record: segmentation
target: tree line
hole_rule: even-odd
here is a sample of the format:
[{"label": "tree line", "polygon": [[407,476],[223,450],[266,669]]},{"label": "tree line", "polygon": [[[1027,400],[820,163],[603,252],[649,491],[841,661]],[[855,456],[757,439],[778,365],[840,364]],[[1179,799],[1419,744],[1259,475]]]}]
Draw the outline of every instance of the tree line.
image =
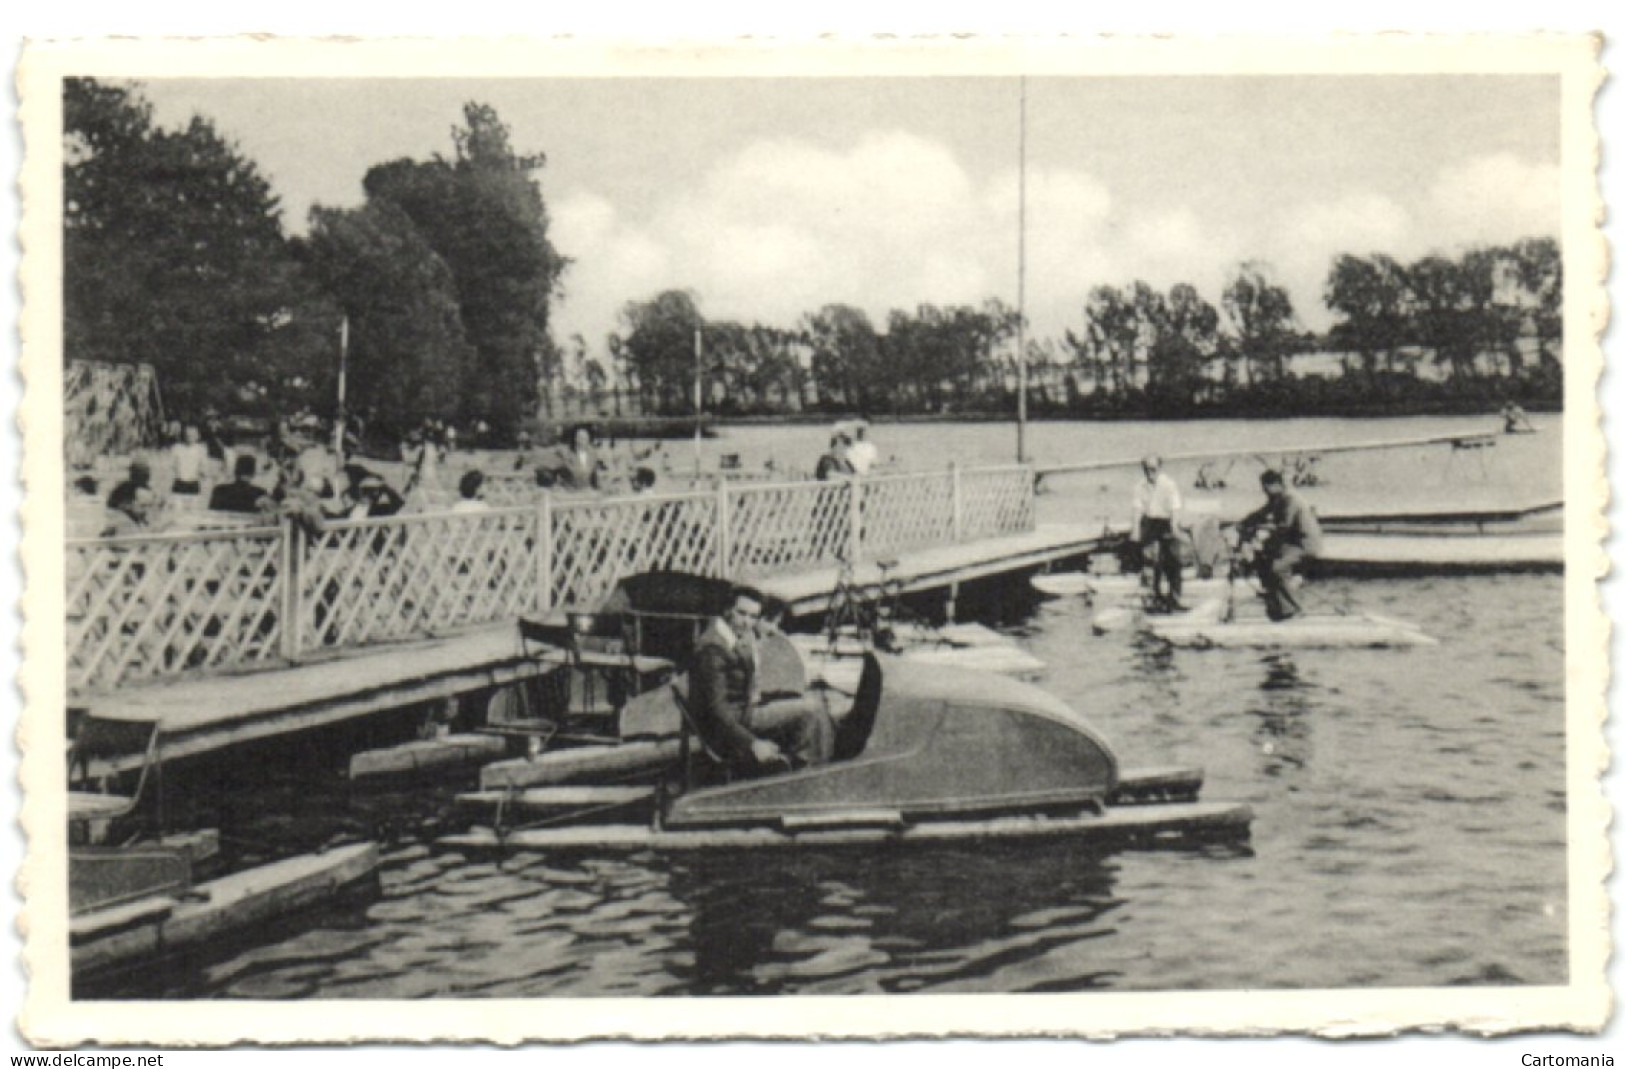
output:
[{"label": "tree line", "polygon": [[[1092,288],[1081,308],[1081,326],[1024,346],[1034,410],[1047,414],[1156,416],[1242,413],[1277,414],[1417,408],[1480,408],[1510,399],[1547,406],[1561,402],[1561,259],[1555,241],[1532,238],[1510,246],[1471,250],[1454,259],[1434,254],[1407,265],[1384,255],[1336,257],[1322,297],[1338,321],[1322,335],[1302,330],[1289,293],[1260,262],[1241,263],[1232,273],[1216,306],[1185,282],[1163,291],[1141,281]],[[620,383],[639,392],[656,412],[692,412],[695,375],[701,375],[704,407],[725,414],[771,414],[800,409],[901,414],[999,414],[1014,410],[1020,314],[1001,302],[890,311],[881,330],[862,309],[835,303],[804,315],[793,329],[705,321],[693,292],[669,291],[647,301],[628,302],[621,315],[622,330],[610,338],[611,368],[595,367],[593,381]],[[1317,355],[1335,362],[1336,372],[1293,370],[1300,358]]]},{"label": "tree line", "polygon": [[[348,409],[401,432],[425,418],[488,423],[499,440],[517,434],[548,397],[611,390],[638,397],[647,414],[687,415],[694,410],[696,375],[705,411],[725,415],[860,411],[871,414],[1009,414],[1024,357],[1035,413],[1078,416],[1309,413],[1481,406],[1506,399],[1552,405],[1561,401],[1561,261],[1556,241],[1540,239],[1403,263],[1382,254],[1337,257],[1319,296],[1336,321],[1324,335],[1304,331],[1287,290],[1258,262],[1234,268],[1216,305],[1191,285],[1099,285],[1083,296],[1075,326],[1017,349],[1023,323],[1001,300],[890,311],[880,324],[850,304],[826,304],[787,326],[707,320],[692,291],[672,290],[627,302],[601,356],[579,335],[556,344],[549,319],[570,261],[551,244],[548,211],[537,179],[546,157],[519,151],[493,108],[469,102],[443,156],[381,162],[365,170],[360,208],[313,207],[304,236],[285,233],[278,198],[256,166],[200,116],[175,129],[160,128],[138,86],[69,78],[64,87],[64,341],[66,358],[152,366],[171,411],[267,414],[334,413],[343,335]],[[1337,374],[1295,369],[1311,353],[1336,361]]]}]

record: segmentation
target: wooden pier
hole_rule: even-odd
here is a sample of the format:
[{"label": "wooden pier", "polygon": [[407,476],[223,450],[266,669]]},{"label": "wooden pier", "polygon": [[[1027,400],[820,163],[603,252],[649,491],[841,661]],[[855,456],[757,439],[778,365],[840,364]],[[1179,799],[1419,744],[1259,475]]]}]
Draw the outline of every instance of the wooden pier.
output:
[{"label": "wooden pier", "polygon": [[67,544],[70,704],[106,716],[160,717],[166,757],[187,757],[523,680],[559,668],[563,655],[525,657],[516,626],[520,616],[557,617],[570,608],[593,609],[628,575],[664,568],[747,580],[780,593],[798,613],[817,609],[836,584],[843,560],[855,560],[863,577],[878,575],[874,561],[892,561],[888,576],[912,592],[1030,567],[1089,550],[1099,532],[1036,526],[1031,468],[1019,466],[920,473],[852,481],[729,485],[695,493],[614,498],[541,494],[537,502],[474,513],[433,513],[337,523],[312,532],[287,519],[274,527],[201,530],[107,539],[70,539]]}]

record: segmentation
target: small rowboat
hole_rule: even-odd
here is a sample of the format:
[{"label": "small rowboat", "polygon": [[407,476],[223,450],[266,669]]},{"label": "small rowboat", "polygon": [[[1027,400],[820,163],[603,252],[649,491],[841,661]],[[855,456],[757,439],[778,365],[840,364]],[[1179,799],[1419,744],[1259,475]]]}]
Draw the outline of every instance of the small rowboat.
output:
[{"label": "small rowboat", "polygon": [[363,842],[290,858],[200,883],[191,882],[191,857],[161,844],[124,848],[88,848],[70,852],[70,895],[75,886],[125,884],[122,894],[100,895],[101,904],[72,913],[68,925],[73,979],[77,984],[213,940],[252,931],[270,919],[306,908],[364,883],[380,864],[377,844]]}]

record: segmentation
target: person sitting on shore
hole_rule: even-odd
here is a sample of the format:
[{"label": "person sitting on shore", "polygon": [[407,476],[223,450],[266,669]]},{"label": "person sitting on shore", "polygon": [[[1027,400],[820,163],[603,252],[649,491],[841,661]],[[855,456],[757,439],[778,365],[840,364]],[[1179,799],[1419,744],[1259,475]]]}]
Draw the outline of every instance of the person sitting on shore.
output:
[{"label": "person sitting on shore", "polygon": [[820,481],[827,481],[852,476],[855,472],[848,454],[850,441],[844,433],[835,435],[831,439],[828,451],[819,458],[815,470],[815,478]]},{"label": "person sitting on shore", "polygon": [[1263,589],[1267,615],[1271,621],[1280,622],[1301,614],[1303,610],[1294,593],[1294,575],[1305,561],[1318,555],[1322,546],[1322,530],[1313,509],[1295,493],[1287,489],[1282,474],[1272,469],[1261,474],[1260,482],[1267,499],[1265,504],[1242,520],[1238,528],[1243,545],[1252,545],[1256,573]]},{"label": "person sitting on shore", "polygon": [[360,465],[345,465],[346,489],[342,497],[348,519],[376,518],[394,516],[405,507],[405,500],[386,483],[382,476]]},{"label": "person sitting on shore", "polygon": [[1521,406],[1509,399],[1505,403],[1500,412],[1504,425],[1504,433],[1508,434],[1529,433],[1535,429]]},{"label": "person sitting on shore", "polygon": [[173,480],[171,491],[177,498],[194,501],[202,494],[202,476],[204,467],[209,459],[208,447],[203,443],[199,426],[194,421],[183,424],[182,440],[170,449],[173,466]]},{"label": "person sitting on shore", "polygon": [[208,505],[209,510],[248,514],[259,513],[266,507],[269,497],[267,491],[253,482],[257,472],[257,462],[253,455],[243,454],[236,457],[233,481],[214,487]]},{"label": "person sitting on shore", "polygon": [[470,469],[464,473],[459,482],[460,499],[453,505],[451,511],[458,513],[472,513],[489,511],[489,505],[483,498],[485,478],[479,469]]},{"label": "person sitting on shore", "polygon": [[753,774],[827,764],[834,753],[835,727],[823,708],[803,699],[763,702],[759,693],[755,640],[765,598],[760,592],[748,587],[735,587],[729,609],[720,617],[713,619],[696,644],[689,684],[689,702],[702,737],[732,766]]},{"label": "person sitting on shore", "polygon": [[158,495],[151,487],[151,468],[144,460],[132,460],[126,479],[114,487],[106,502],[108,524],[103,533],[105,537],[136,533],[156,527],[157,515],[161,505]]},{"label": "person sitting on shore", "polygon": [[851,444],[848,450],[848,460],[855,474],[861,477],[869,474],[878,458],[878,450],[868,438],[868,425],[861,421],[854,425]]}]

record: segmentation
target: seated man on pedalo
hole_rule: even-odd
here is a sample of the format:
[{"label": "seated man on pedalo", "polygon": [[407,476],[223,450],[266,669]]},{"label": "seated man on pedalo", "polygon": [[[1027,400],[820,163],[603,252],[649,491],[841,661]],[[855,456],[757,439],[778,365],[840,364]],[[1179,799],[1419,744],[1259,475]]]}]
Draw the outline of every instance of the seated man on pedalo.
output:
[{"label": "seated man on pedalo", "polygon": [[816,704],[799,698],[762,703],[757,675],[756,636],[765,596],[751,587],[735,587],[729,609],[710,623],[697,642],[689,683],[689,706],[706,741],[734,768],[754,774],[787,767],[791,769],[827,764],[833,754],[835,730],[829,715]]},{"label": "seated man on pedalo", "polygon": [[1318,556],[1322,548],[1322,529],[1312,507],[1295,493],[1287,489],[1282,473],[1267,469],[1260,477],[1261,487],[1266,496],[1265,504],[1243,519],[1238,526],[1241,542],[1255,546],[1254,561],[1270,621],[1280,622],[1302,614],[1303,610],[1293,592],[1294,576],[1308,558]]}]

